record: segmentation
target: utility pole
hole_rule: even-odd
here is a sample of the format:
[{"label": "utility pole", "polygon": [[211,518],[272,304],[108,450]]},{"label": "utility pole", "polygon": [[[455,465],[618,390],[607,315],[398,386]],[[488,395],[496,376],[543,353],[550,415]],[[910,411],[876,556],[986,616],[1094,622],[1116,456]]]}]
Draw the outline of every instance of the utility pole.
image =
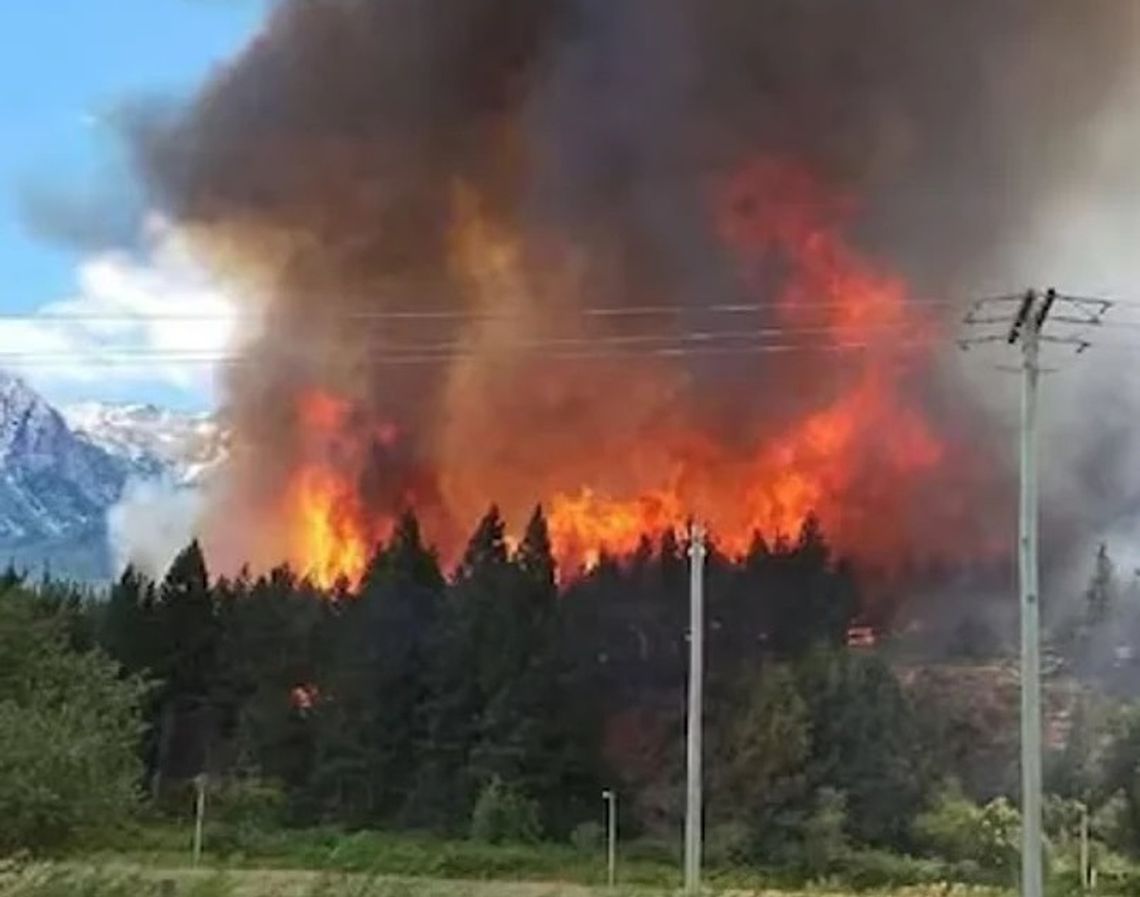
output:
[{"label": "utility pole", "polygon": [[[1043,897],[1042,790],[1042,733],[1040,675],[1040,602],[1038,552],[1038,514],[1037,430],[1040,344],[1046,342],[1073,344],[1080,353],[1091,345],[1082,339],[1045,337],[1041,332],[1058,300],[1076,310],[1078,316],[1054,317],[1059,322],[1089,326],[1098,325],[1111,304],[1104,301],[1061,296],[1053,288],[1043,294],[1031,289],[1020,297],[1006,296],[980,300],[966,318],[967,325],[1009,323],[1006,334],[986,334],[961,341],[963,349],[978,343],[1003,341],[1021,348],[1021,364],[1018,370],[1022,379],[1020,441],[1020,495],[1018,551],[1021,646],[1021,767],[1022,801],[1021,897]],[[1015,317],[985,317],[977,314],[984,307],[1019,301]]]},{"label": "utility pole", "polygon": [[1025,296],[1008,336],[1009,344],[1020,343],[1022,350],[1022,397],[1020,455],[1019,569],[1021,640],[1021,751],[1022,807],[1022,897],[1043,897],[1041,793],[1042,784],[1040,681],[1039,586],[1038,581],[1037,416],[1039,371],[1039,342],[1041,331],[1055,298],[1052,290],[1042,302],[1032,289]]},{"label": "utility pole", "polygon": [[1080,804],[1079,859],[1080,865],[1081,887],[1082,891],[1087,891],[1090,886],[1090,876],[1089,872],[1090,866],[1089,823],[1088,806],[1083,800]]},{"label": "utility pole", "polygon": [[690,659],[688,692],[686,805],[684,859],[684,893],[690,897],[700,892],[702,836],[702,736],[703,714],[703,654],[704,622],[703,573],[706,550],[704,531],[700,524],[693,523],[690,528],[690,631],[689,635]]},{"label": "utility pole", "polygon": [[204,772],[193,778],[196,791],[195,812],[195,824],[193,844],[193,865],[198,866],[201,858],[203,842],[203,835],[206,801],[207,777]]},{"label": "utility pole", "polygon": [[616,855],[617,833],[617,796],[615,791],[608,789],[603,792],[603,798],[607,804],[607,878],[608,886],[612,889],[616,884]]}]

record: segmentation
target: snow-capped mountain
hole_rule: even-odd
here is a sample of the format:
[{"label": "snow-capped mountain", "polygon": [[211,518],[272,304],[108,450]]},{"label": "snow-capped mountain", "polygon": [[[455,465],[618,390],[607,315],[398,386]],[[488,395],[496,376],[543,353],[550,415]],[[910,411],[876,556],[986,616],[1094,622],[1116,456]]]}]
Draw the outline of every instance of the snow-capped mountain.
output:
[{"label": "snow-capped mountain", "polygon": [[57,410],[19,378],[0,371],[0,566],[10,562],[33,573],[45,567],[57,573],[81,579],[102,579],[114,574],[115,561],[122,562],[121,538],[125,529],[169,529],[174,508],[185,517],[198,499],[199,488],[227,457],[226,432],[211,415],[174,412],[147,405],[83,404]]},{"label": "snow-capped mountain", "polygon": [[128,476],[127,465],[69,427],[62,415],[20,379],[0,372],[0,562],[11,561],[29,568],[47,564],[80,576],[95,575],[105,567],[105,523],[107,509],[118,500]]},{"label": "snow-capped mountain", "polygon": [[125,463],[133,477],[161,478],[178,487],[195,487],[201,485],[224,460],[227,453],[226,433],[213,416],[207,413],[178,412],[146,404],[113,404],[90,402],[63,407],[62,414],[73,430],[114,457]]}]

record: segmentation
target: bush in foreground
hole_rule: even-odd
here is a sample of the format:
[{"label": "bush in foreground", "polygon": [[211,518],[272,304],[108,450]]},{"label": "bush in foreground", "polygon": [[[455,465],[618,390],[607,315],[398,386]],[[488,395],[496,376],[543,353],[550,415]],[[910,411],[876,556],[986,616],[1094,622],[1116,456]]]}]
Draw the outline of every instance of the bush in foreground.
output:
[{"label": "bush in foreground", "polygon": [[0,593],[0,819],[0,854],[22,849],[41,852],[57,849],[95,830],[105,830],[125,822],[136,803],[141,770],[136,751],[141,730],[140,701],[144,690],[138,681],[121,679],[117,665],[98,652],[78,652],[69,647],[62,619],[45,614],[18,588]]},{"label": "bush in foreground", "polygon": [[490,844],[511,843],[536,843],[542,834],[537,803],[495,777],[483,789],[475,806],[472,817],[471,835],[474,840]]}]

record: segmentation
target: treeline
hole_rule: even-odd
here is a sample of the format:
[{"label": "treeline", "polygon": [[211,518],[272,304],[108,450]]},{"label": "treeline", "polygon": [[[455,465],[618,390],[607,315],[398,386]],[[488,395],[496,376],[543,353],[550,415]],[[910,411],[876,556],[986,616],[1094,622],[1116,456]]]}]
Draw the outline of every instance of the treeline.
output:
[{"label": "treeline", "polygon": [[[566,839],[580,825],[598,817],[602,789],[620,791],[624,831],[673,842],[681,822],[689,583],[687,547],[670,532],[624,559],[604,559],[591,571],[559,587],[544,516],[537,510],[516,549],[509,548],[499,513],[492,509],[478,525],[457,568],[445,574],[410,513],[376,552],[359,587],[325,594],[284,567],[262,576],[212,579],[198,545],[190,545],[157,584],[129,570],[112,591],[98,624],[98,640],[127,670],[159,682],[148,707],[149,732],[143,752],[153,798],[204,770],[217,780],[238,778],[279,784],[287,823],[420,829],[465,836]],[[873,654],[852,652],[845,641],[861,605],[853,571],[834,556],[815,520],[809,520],[795,539],[769,544],[758,538],[746,557],[732,561],[713,550],[707,564],[707,706],[708,826],[714,842],[736,857],[797,858],[810,845],[850,843],[913,851],[913,820],[928,805],[946,773],[930,740],[936,736],[889,667]]]},{"label": "treeline", "polygon": [[[260,576],[211,577],[199,545],[190,544],[157,583],[129,568],[106,596],[94,601],[50,580],[28,590],[10,575],[0,591],[50,617],[73,651],[109,654],[141,708],[138,786],[153,807],[185,813],[188,781],[205,772],[219,795],[270,795],[261,825],[409,830],[494,840],[580,839],[600,815],[602,789],[619,791],[624,835],[675,846],[681,829],[688,611],[688,547],[671,534],[559,585],[544,516],[537,510],[517,547],[508,546],[501,517],[493,508],[479,523],[456,570],[444,571],[409,513],[376,552],[359,587],[321,591],[285,567]],[[1016,855],[1016,686],[1002,683],[999,661],[918,667],[886,663],[882,649],[846,646],[861,605],[853,569],[834,556],[814,519],[794,539],[768,544],[758,538],[746,557],[731,560],[713,550],[707,563],[706,828],[710,860],[823,870],[860,852],[927,853],[1007,874]],[[1091,696],[1077,701],[1068,736],[1049,755],[1050,830],[1057,841],[1073,831],[1077,800],[1093,809],[1103,840],[1124,851],[1140,845],[1140,721]],[[1109,618],[1104,560],[1089,599],[1096,621]]]}]

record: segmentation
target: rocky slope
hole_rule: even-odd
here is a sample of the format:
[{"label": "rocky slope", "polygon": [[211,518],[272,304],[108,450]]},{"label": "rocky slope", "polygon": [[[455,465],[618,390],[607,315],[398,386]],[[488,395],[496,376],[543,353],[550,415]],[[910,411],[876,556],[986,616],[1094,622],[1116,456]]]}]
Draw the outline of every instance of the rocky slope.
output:
[{"label": "rocky slope", "polygon": [[132,483],[147,481],[188,493],[194,492],[226,458],[225,433],[210,415],[174,412],[147,405],[115,405],[88,403],[57,410],[19,378],[0,372],[0,564],[12,563],[36,575],[46,567],[54,573],[94,581],[112,575],[113,561],[108,542],[108,516]]}]

